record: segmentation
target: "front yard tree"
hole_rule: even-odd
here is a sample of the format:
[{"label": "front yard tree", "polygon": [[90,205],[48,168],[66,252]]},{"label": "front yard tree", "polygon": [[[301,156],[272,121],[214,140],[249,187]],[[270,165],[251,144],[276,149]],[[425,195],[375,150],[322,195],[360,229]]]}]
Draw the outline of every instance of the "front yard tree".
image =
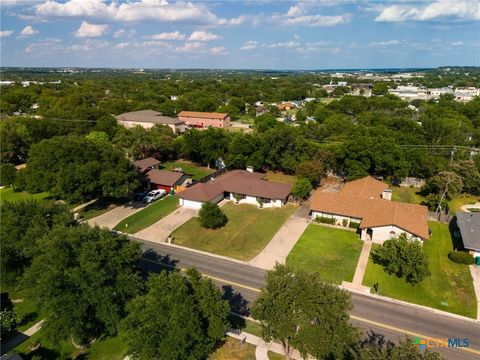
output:
[{"label": "front yard tree", "polygon": [[307,160],[300,163],[295,171],[298,177],[307,179],[313,184],[318,185],[321,181],[326,175],[326,168],[322,160],[317,159],[312,160]]},{"label": "front yard tree", "polygon": [[125,308],[127,302],[139,293],[141,282],[139,267],[141,252],[137,243],[129,241],[126,237],[113,235],[107,230],[82,225],[74,228],[58,227],[40,240],[39,249],[40,253],[34,259],[31,266],[25,273],[25,284],[32,299],[36,299],[37,304],[44,313],[49,315],[42,326],[48,338],[56,342],[72,339],[76,344],[85,344],[103,334],[115,336],[120,319],[126,315]]},{"label": "front yard tree", "polygon": [[443,360],[439,353],[429,351],[428,349],[424,350],[419,350],[417,346],[414,345],[410,338],[396,345],[383,339],[378,336],[364,342],[359,348],[354,350],[350,358],[353,360],[401,360],[405,359],[412,360]]},{"label": "front yard tree", "polygon": [[283,265],[277,264],[274,270],[267,273],[266,280],[266,285],[253,307],[252,312],[253,316],[261,322],[263,338],[267,341],[275,340],[280,342],[283,346],[286,360],[290,359],[293,349],[296,348],[305,358],[309,355],[319,359],[328,358],[343,358],[347,350],[353,345],[357,338],[357,331],[348,323],[349,317],[348,311],[353,307],[347,293],[334,286],[321,281],[317,274],[309,274],[302,271],[294,273],[290,271]]},{"label": "front yard tree", "polygon": [[407,235],[404,233],[398,237],[385,241],[383,245],[372,252],[372,260],[376,263],[382,265],[386,274],[394,274],[400,278],[404,278],[409,283],[415,285],[430,275],[428,267],[428,260],[427,256],[422,250],[422,244],[418,241],[412,241],[407,239]]},{"label": "front yard tree", "polygon": [[12,186],[15,182],[16,175],[16,171],[17,171],[14,165],[10,163],[5,163],[0,165],[0,184],[4,186]]},{"label": "front yard tree", "polygon": [[147,283],[148,292],[134,299],[127,307],[128,313],[122,324],[128,346],[128,354],[137,359],[204,359],[212,352],[223,338],[228,327],[228,321],[229,307],[227,302],[223,300],[220,290],[208,279],[204,278],[195,270],[188,270],[186,277],[176,272],[155,274],[150,276]]},{"label": "front yard tree", "polygon": [[295,183],[292,190],[292,194],[295,198],[299,199],[304,200],[308,198],[312,190],[312,186],[311,182],[307,179],[303,178],[299,178]]},{"label": "front yard tree", "polygon": [[222,227],[226,224],[228,220],[226,216],[217,204],[210,202],[205,202],[202,206],[199,212],[199,220],[202,227],[210,229],[214,229]]}]

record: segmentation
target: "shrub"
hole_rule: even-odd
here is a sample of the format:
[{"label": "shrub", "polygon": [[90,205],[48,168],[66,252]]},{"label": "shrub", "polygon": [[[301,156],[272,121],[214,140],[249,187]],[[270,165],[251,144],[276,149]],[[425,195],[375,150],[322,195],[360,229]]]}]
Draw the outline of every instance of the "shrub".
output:
[{"label": "shrub", "polygon": [[448,258],[452,261],[459,264],[468,264],[466,265],[474,264],[474,258],[468,252],[462,251],[452,251],[448,253]]},{"label": "shrub", "polygon": [[296,198],[304,200],[308,198],[313,188],[311,182],[307,179],[303,178],[299,178],[295,183],[292,190],[292,195]]},{"label": "shrub", "polygon": [[348,220],[347,219],[343,219],[342,222],[342,224],[345,228],[348,224]]},{"label": "shrub", "polygon": [[199,213],[199,220],[202,227],[210,229],[220,228],[226,224],[228,220],[226,216],[219,207],[218,205],[211,202],[207,202],[203,204],[201,209]]},{"label": "shrub", "polygon": [[2,339],[3,340],[15,331],[17,326],[17,317],[15,312],[13,308],[11,309],[6,309],[0,312],[0,335]]},{"label": "shrub", "polygon": [[335,224],[336,220],[335,218],[330,218],[317,216],[314,220],[315,221],[319,223],[331,224]]},{"label": "shrub", "polygon": [[358,229],[359,225],[361,224],[357,222],[353,222],[351,221],[348,226],[350,228]]}]

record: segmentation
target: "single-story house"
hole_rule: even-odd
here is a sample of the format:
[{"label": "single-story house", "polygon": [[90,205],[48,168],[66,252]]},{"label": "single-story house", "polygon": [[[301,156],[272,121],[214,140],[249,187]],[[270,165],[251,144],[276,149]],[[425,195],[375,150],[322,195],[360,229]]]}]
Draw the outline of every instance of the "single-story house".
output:
[{"label": "single-story house", "polygon": [[230,116],[226,113],[204,112],[185,111],[181,111],[178,115],[178,119],[185,122],[187,126],[199,127],[200,128],[212,126],[213,127],[224,128],[230,126]]},{"label": "single-story house", "polygon": [[161,162],[154,158],[151,157],[139,160],[138,160],[134,162],[134,165],[138,170],[141,174],[145,174],[147,172],[152,169],[159,169]]},{"label": "single-story house", "polygon": [[174,193],[184,190],[185,187],[190,184],[192,180],[190,176],[181,172],[171,171],[166,170],[152,169],[147,172],[145,176],[146,181],[150,190],[155,189],[163,189],[168,193],[173,189]]},{"label": "single-story house", "polygon": [[141,111],[136,111],[124,113],[116,116],[117,122],[122,125],[128,128],[136,126],[141,126],[147,129],[152,128],[155,124],[165,125],[169,127],[176,133],[181,133],[185,132],[185,124],[182,120],[162,115],[162,113],[152,110],[139,110]]},{"label": "single-story house", "polygon": [[461,211],[456,214],[458,228],[459,228],[464,247],[466,249],[475,257],[480,257],[480,212],[465,212]]},{"label": "single-story house", "polygon": [[371,240],[376,243],[381,243],[390,238],[397,237],[403,233],[407,234],[411,239],[424,240],[429,238],[428,219],[428,209],[424,206],[391,201],[391,191],[386,184],[371,177],[367,177],[346,183],[339,193],[330,193],[319,191],[314,193],[310,207],[310,212],[312,220],[318,217],[323,218],[335,219],[335,224],[343,226],[358,226],[362,240]]},{"label": "single-story house", "polygon": [[241,203],[245,203],[258,205],[261,201],[264,207],[281,207],[286,203],[291,192],[291,185],[272,182],[263,179],[264,174],[254,172],[250,169],[248,170],[236,170],[230,171],[214,179],[207,183],[198,183],[183,191],[179,196],[179,202],[181,206],[199,209],[206,202],[210,202],[217,203],[226,198]]},{"label": "single-story house", "polygon": [[296,107],[296,105],[294,103],[290,102],[285,102],[278,104],[277,107],[280,111],[283,111],[290,110]]}]

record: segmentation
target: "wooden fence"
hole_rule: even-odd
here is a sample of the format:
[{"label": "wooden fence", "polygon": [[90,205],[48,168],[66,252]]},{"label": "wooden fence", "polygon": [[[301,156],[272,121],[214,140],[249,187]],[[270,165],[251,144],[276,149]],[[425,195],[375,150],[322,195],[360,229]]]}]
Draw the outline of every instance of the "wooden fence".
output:
[{"label": "wooden fence", "polygon": [[429,220],[431,220],[439,222],[448,224],[449,223],[452,221],[453,217],[452,215],[441,212],[435,212],[429,211]]},{"label": "wooden fence", "polygon": [[206,183],[210,181],[212,179],[210,178],[215,178],[227,172],[228,171],[227,167],[225,167],[203,177],[197,180],[193,181],[192,182],[189,186],[188,184],[189,187],[197,183]]}]

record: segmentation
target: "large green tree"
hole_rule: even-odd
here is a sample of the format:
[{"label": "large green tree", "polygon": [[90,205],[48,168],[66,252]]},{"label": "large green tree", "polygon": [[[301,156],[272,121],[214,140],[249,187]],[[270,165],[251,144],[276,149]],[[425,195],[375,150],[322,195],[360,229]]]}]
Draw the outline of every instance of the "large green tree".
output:
[{"label": "large green tree", "polygon": [[141,252],[137,243],[129,241],[126,237],[113,235],[107,230],[82,225],[75,227],[56,227],[39,241],[38,253],[24,277],[25,285],[31,297],[42,310],[49,315],[42,326],[47,336],[55,342],[71,338],[77,343],[84,344],[102,334],[113,335],[117,333],[119,321],[126,315],[125,310],[126,303],[139,293],[141,286],[141,280],[139,268]]},{"label": "large green tree", "polygon": [[265,286],[252,309],[253,316],[261,322],[263,338],[267,341],[275,340],[282,344],[286,360],[290,359],[293,349],[297,349],[303,357],[312,356],[316,358],[342,358],[357,339],[357,331],[348,323],[349,317],[348,311],[352,308],[351,300],[346,292],[322,281],[317,274],[310,274],[303,271],[293,273],[283,265],[277,264],[274,270],[267,273]]},{"label": "large green tree", "polygon": [[135,359],[161,359],[172,360],[189,359],[193,360],[206,358],[215,348],[224,337],[228,326],[229,307],[227,301],[223,300],[220,290],[209,280],[203,277],[195,270],[189,269],[186,277],[176,272],[169,273],[165,272],[150,276],[147,282],[147,293],[136,298],[128,305],[128,315],[123,321],[123,327],[128,348],[128,354]]},{"label": "large green tree", "polygon": [[430,351],[428,349],[424,350],[420,350],[417,345],[416,347],[411,339],[407,339],[402,341],[397,345],[393,343],[389,342],[378,336],[372,336],[371,338],[364,342],[359,346],[352,350],[351,360],[356,360],[432,360],[443,360],[439,353]]},{"label": "large green tree", "polygon": [[415,285],[430,275],[428,267],[428,260],[427,255],[423,252],[421,242],[408,239],[406,234],[402,233],[399,237],[387,240],[382,246],[372,251],[372,258],[374,262],[383,266],[384,270],[387,274],[394,274],[400,278],[404,278],[409,283]]},{"label": "large green tree", "polygon": [[69,226],[75,226],[72,214],[65,206],[48,202],[39,202],[31,200],[26,200],[15,202],[3,202],[0,206],[0,229],[1,265],[2,281],[7,284],[17,284],[25,269],[29,267],[33,259],[39,251],[39,242],[42,237],[49,233],[53,227],[62,225]]}]

